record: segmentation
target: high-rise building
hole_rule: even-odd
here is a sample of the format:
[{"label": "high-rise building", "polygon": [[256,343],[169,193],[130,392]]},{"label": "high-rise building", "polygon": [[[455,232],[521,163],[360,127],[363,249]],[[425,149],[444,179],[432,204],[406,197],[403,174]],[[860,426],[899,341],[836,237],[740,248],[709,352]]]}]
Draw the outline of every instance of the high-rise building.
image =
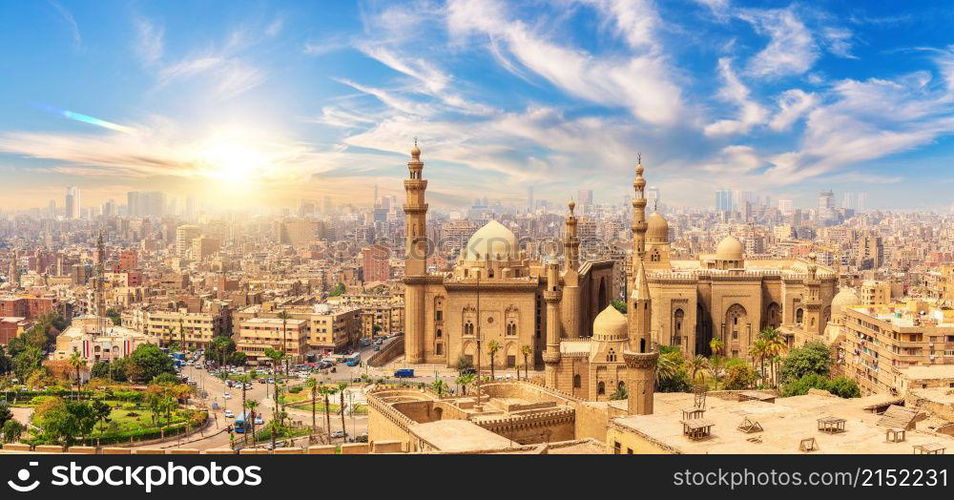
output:
[{"label": "high-rise building", "polygon": [[727,189],[717,189],[715,193],[715,210],[721,212],[733,212],[733,205],[732,192]]},{"label": "high-rise building", "polygon": [[375,244],[362,249],[361,254],[362,259],[361,263],[363,279],[364,282],[376,282],[387,281],[389,277],[390,266],[389,266],[390,250],[387,246],[379,244]]},{"label": "high-rise building", "polygon": [[194,239],[200,236],[201,232],[199,227],[194,225],[182,225],[176,228],[176,251],[178,256],[184,258],[192,248],[192,243]]},{"label": "high-rise building", "polygon": [[793,203],[791,199],[778,199],[778,209],[781,214],[786,217],[790,216],[793,212]]},{"label": "high-rise building", "polygon": [[834,193],[830,190],[824,191],[819,194],[818,203],[818,208],[817,217],[822,220],[828,220],[833,219],[835,214]]},{"label": "high-rise building", "polygon": [[69,186],[66,191],[65,202],[65,219],[77,219],[81,217],[81,201],[80,188],[73,186]]},{"label": "high-rise building", "polygon": [[135,191],[127,193],[127,212],[130,217],[162,217],[165,212],[166,198],[164,193],[155,191],[149,192],[140,192]]}]

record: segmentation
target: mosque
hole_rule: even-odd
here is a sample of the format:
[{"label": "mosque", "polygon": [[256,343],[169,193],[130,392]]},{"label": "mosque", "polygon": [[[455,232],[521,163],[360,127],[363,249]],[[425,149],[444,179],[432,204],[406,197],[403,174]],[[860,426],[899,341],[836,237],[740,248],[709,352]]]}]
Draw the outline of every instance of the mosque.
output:
[{"label": "mosque", "polygon": [[[831,315],[831,303],[837,284],[834,272],[810,260],[746,260],[741,242],[730,235],[718,244],[715,254],[699,256],[696,260],[671,260],[668,223],[658,212],[646,217],[644,166],[636,162],[632,220],[633,246],[627,267],[625,316],[609,303],[619,294],[613,285],[613,261],[580,261],[575,206],[570,201],[564,235],[564,260],[529,261],[512,231],[493,220],[473,234],[450,273],[429,273],[425,264],[431,244],[426,234],[426,187],[420,150],[415,144],[408,163],[409,177],[406,181],[405,359],[408,363],[456,365],[461,358],[486,368],[491,361],[486,347],[493,339],[500,347],[492,362],[496,368],[524,366],[524,347],[530,347],[526,362],[535,368],[543,362],[546,386],[584,400],[604,400],[634,379],[641,386],[628,388],[631,404],[650,407],[632,408],[632,413],[652,412],[652,397],[640,397],[653,391],[652,369],[660,346],[679,346],[686,355],[710,355],[710,340],[722,339],[725,355],[746,357],[756,335],[765,327],[777,327],[792,345],[821,338]],[[648,380],[631,377],[649,372]]]}]

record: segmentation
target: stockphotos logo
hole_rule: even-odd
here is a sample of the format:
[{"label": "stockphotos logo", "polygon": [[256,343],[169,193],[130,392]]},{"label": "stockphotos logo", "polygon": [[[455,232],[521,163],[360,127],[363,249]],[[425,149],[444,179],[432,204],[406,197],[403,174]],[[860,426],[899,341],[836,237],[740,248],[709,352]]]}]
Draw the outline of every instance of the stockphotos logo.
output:
[{"label": "stockphotos logo", "polygon": [[[29,481],[31,477],[31,473],[29,469],[25,468],[21,468],[17,473],[16,481],[12,480],[7,481],[8,486],[15,491],[23,493],[32,491],[40,485],[40,481],[35,480],[31,483]],[[29,467],[37,467],[40,463],[33,461],[29,462]]]},{"label": "stockphotos logo", "polygon": [[[50,470],[52,478],[49,484],[56,487],[138,487],[150,494],[154,488],[165,486],[257,486],[262,484],[261,466],[221,466],[214,461],[206,465],[184,466],[168,462],[164,465],[150,465],[146,466],[126,465],[101,466],[93,465],[81,465],[71,461],[68,465],[57,465]],[[15,491],[23,493],[32,491],[41,485],[38,479],[30,483],[31,473],[29,469],[20,469],[17,474],[17,481],[10,480],[7,485]],[[29,462],[30,467],[37,467],[39,462]]]}]

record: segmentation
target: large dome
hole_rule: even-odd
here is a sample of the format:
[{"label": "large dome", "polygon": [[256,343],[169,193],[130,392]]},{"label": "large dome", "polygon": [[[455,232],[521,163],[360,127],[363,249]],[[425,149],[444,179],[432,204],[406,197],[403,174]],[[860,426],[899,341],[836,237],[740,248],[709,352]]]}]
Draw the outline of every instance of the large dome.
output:
[{"label": "large dome", "polygon": [[593,327],[593,340],[622,340],[627,338],[628,333],[627,318],[612,305],[608,305],[594,320]]},{"label": "large dome", "polygon": [[739,261],[743,260],[743,246],[739,240],[730,235],[724,238],[718,245],[716,251],[716,259],[732,261]]},{"label": "large dome", "polygon": [[668,223],[665,218],[656,212],[654,212],[648,217],[647,224],[647,234],[646,232],[647,241],[657,243],[669,243],[669,228]]},{"label": "large dome", "polygon": [[844,308],[855,305],[859,305],[862,301],[853,288],[849,287],[843,287],[839,291],[832,300],[831,305],[831,311],[832,317],[841,314]]},{"label": "large dome", "polygon": [[490,260],[508,261],[519,260],[519,245],[516,237],[510,230],[495,220],[491,220],[472,235],[462,253],[463,259],[469,261],[481,261],[487,259],[488,254]]}]

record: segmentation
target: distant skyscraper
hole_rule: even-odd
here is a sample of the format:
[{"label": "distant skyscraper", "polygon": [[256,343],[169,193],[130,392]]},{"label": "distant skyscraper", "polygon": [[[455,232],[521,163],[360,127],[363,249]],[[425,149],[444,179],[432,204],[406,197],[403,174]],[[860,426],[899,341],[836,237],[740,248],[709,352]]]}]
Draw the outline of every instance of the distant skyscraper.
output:
[{"label": "distant skyscraper", "polygon": [[788,216],[792,215],[793,211],[793,203],[791,199],[778,199],[778,209],[783,216]]},{"label": "distant skyscraper", "polygon": [[57,214],[56,209],[57,211],[56,206],[55,200],[50,200],[48,207],[48,215],[50,219],[55,219]]},{"label": "distant skyscraper", "polygon": [[580,189],[577,193],[577,204],[582,214],[587,214],[591,213],[593,204],[593,191],[589,189]]},{"label": "distant skyscraper", "polygon": [[534,204],[534,189],[532,185],[527,188],[527,196],[528,212],[533,212],[535,207]]},{"label": "distant skyscraper", "polygon": [[81,217],[81,201],[80,188],[73,186],[67,188],[65,200],[65,218],[70,219],[76,219]]},{"label": "distant skyscraper", "polygon": [[732,192],[727,189],[717,189],[715,193],[715,210],[722,212],[729,212],[733,211],[733,207]]},{"label": "distant skyscraper", "polygon": [[824,191],[819,194],[818,203],[818,207],[817,218],[824,220],[835,219],[835,212],[834,193],[830,190]]}]

